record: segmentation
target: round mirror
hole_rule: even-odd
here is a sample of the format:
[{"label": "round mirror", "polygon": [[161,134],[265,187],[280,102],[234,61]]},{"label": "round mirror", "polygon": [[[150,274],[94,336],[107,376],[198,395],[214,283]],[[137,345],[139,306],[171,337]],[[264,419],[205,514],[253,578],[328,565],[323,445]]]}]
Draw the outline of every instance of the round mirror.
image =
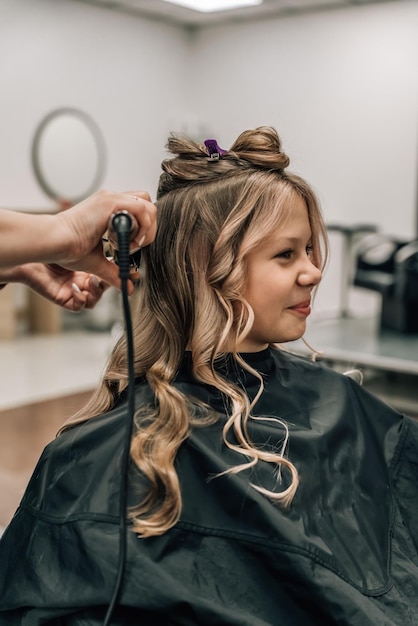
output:
[{"label": "round mirror", "polygon": [[102,180],[105,169],[105,144],[100,130],[92,118],[83,112],[73,108],[63,108],[52,112],[41,122],[35,134],[32,146],[32,161],[36,177],[40,185],[48,196],[60,202],[76,203],[97,190]]}]

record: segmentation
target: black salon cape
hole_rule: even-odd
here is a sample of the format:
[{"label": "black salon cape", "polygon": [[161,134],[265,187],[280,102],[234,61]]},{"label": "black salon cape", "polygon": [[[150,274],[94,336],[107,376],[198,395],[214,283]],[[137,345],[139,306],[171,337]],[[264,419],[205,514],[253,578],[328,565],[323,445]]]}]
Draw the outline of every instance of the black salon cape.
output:
[{"label": "black salon cape", "polygon": [[[249,486],[249,481],[271,488],[273,481],[270,465],[262,462],[255,471],[215,478],[218,473],[243,460],[241,456],[223,446],[221,434],[224,417],[209,427],[195,429],[178,453],[177,462],[184,502],[180,523],[162,536],[141,540],[129,530],[127,561],[121,597],[112,624],[134,626],[182,625],[205,626],[330,626],[418,626],[418,423],[394,411],[349,379],[320,365],[271,349],[245,358],[264,375],[266,388],[253,413],[282,419],[289,425],[290,439],[288,454],[299,470],[301,481],[295,500],[286,512]],[[116,579],[119,544],[118,511],[121,453],[127,415],[125,400],[115,409],[67,431],[45,448],[20,505],[0,544],[0,625],[100,626]],[[175,384],[185,393],[210,403],[222,413],[225,403],[216,391],[191,380],[186,362]],[[250,430],[256,443],[269,449],[280,444],[284,428],[276,421],[256,421]],[[227,374],[255,394],[256,384],[253,377],[230,364]],[[146,383],[137,386],[137,406],[153,401]],[[133,501],[141,481],[138,472],[128,496]]]}]

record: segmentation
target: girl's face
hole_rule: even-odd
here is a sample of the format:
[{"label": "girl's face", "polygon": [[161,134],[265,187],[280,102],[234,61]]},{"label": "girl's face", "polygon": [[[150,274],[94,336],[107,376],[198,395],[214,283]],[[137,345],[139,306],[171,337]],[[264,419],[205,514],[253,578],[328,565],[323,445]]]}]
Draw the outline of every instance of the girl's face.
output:
[{"label": "girl's face", "polygon": [[237,352],[254,352],[264,349],[270,343],[280,343],[298,339],[305,333],[306,319],[310,312],[311,292],[321,279],[321,271],[312,263],[311,232],[306,203],[298,197],[292,206],[291,215],[284,227],[274,232],[248,255],[248,276],[244,296],[253,309],[255,318],[251,331],[237,348]]}]

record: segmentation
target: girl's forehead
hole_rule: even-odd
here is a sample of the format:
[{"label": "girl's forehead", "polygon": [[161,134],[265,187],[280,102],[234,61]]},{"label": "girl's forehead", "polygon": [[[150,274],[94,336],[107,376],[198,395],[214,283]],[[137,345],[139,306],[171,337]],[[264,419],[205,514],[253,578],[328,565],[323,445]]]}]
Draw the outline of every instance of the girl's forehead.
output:
[{"label": "girl's forehead", "polygon": [[[275,241],[279,239],[303,239],[312,235],[312,229],[306,204],[302,203],[296,211],[290,211],[280,222],[279,220],[269,228],[266,228],[261,238],[264,242]],[[260,233],[261,235],[263,229],[261,227]]]},{"label": "girl's forehead", "polygon": [[294,229],[299,229],[310,225],[309,213],[307,205],[304,199],[295,195],[285,203],[266,211],[259,215],[258,224],[253,224],[260,233],[265,230],[267,236],[274,233],[276,235],[280,232],[285,232]]}]

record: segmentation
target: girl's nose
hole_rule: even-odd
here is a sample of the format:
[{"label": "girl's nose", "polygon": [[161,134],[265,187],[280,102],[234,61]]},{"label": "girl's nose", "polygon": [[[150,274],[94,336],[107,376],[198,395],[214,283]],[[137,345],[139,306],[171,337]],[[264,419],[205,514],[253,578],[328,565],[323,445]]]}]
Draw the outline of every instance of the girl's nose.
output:
[{"label": "girl's nose", "polygon": [[299,275],[299,283],[305,286],[308,285],[314,286],[318,285],[321,280],[322,276],[321,270],[314,265],[308,258],[306,264],[302,270]]}]

